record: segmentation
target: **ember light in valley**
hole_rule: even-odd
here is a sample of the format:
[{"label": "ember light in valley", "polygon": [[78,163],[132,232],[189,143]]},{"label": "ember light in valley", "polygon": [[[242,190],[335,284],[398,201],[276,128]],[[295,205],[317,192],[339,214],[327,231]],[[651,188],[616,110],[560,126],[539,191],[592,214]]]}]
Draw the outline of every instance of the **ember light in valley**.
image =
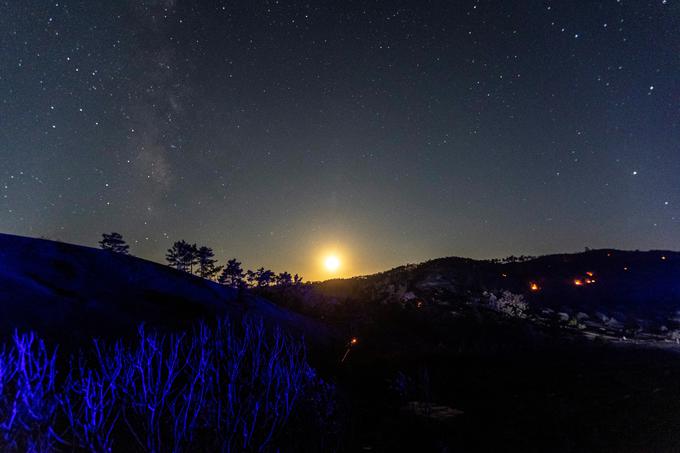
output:
[{"label": "ember light in valley", "polygon": [[345,362],[353,346],[355,346],[358,342],[358,338],[354,337],[352,337],[349,341],[347,345],[347,347],[340,362],[343,363]]}]

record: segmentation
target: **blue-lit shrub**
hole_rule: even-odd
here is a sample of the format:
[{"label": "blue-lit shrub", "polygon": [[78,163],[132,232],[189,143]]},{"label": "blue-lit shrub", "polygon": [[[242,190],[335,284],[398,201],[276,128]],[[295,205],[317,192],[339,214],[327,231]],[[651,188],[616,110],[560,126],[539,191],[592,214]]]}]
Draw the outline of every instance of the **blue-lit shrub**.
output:
[{"label": "blue-lit shrub", "polygon": [[15,333],[11,347],[3,347],[0,353],[0,451],[22,451],[39,452],[52,450],[57,438],[53,430],[58,408],[58,403],[55,388],[56,369],[55,364],[56,355],[48,351],[43,341],[38,339],[32,333],[19,335]]},{"label": "blue-lit shrub", "polygon": [[[56,355],[32,334],[15,335],[11,344],[0,350],[0,451],[85,451],[104,452],[113,450],[159,452],[204,451],[266,451],[280,448],[281,434],[290,423],[305,423],[310,430],[327,422],[323,418],[332,414],[334,388],[321,380],[307,363],[303,344],[277,330],[269,331],[259,322],[245,322],[236,326],[227,321],[220,321],[213,328],[202,324],[190,333],[163,335],[140,328],[136,340],[105,345],[95,341],[93,348],[64,364],[56,362]],[[315,414],[301,414],[300,408],[316,407],[318,401],[324,401],[324,407],[317,409]]]}]

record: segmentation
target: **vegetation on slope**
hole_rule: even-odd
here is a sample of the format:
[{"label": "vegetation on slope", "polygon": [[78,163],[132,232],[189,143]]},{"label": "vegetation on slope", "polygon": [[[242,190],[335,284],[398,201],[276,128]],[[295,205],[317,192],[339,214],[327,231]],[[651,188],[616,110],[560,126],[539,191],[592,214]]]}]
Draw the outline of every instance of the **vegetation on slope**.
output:
[{"label": "vegetation on slope", "polygon": [[[174,452],[191,451],[255,451],[320,449],[330,436],[320,437],[310,433],[331,431],[328,425],[334,409],[334,388],[323,381],[307,363],[303,344],[278,330],[268,331],[261,322],[246,321],[238,326],[224,319],[212,327],[202,324],[191,332],[163,335],[140,328],[136,341],[105,344],[95,341],[90,349],[70,358],[61,356],[32,333],[15,334],[12,342],[0,349],[0,451],[112,451]],[[309,435],[293,437],[286,433],[300,433],[304,429]]]}]

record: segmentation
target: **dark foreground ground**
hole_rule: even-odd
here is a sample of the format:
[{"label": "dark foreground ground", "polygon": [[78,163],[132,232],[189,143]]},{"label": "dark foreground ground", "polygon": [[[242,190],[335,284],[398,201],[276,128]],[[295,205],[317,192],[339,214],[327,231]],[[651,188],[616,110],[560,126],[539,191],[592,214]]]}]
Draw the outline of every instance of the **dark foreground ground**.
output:
[{"label": "dark foreground ground", "polygon": [[[526,352],[517,351],[493,356],[460,356],[455,358],[433,355],[405,360],[379,360],[358,350],[342,374],[341,381],[351,390],[352,412],[351,438],[348,446],[351,451],[478,451],[639,452],[680,450],[680,356],[670,351],[581,344],[547,350]],[[464,413],[444,420],[432,420],[405,410],[406,403],[414,398],[459,410]]]}]

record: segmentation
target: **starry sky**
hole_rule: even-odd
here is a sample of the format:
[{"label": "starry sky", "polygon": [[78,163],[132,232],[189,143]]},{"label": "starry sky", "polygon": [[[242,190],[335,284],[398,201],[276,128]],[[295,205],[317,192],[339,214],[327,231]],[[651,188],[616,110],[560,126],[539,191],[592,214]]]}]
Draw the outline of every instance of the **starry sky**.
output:
[{"label": "starry sky", "polygon": [[0,3],[0,232],[48,238],[94,246],[103,232],[118,231],[128,240],[135,255],[161,262],[172,241],[184,239],[213,247],[221,261],[237,256],[246,266],[298,272],[310,279],[327,278],[318,262],[330,250],[342,256],[341,276],[363,274],[436,257],[454,255],[482,258],[581,250],[585,247],[680,249],[680,0],[524,1],[490,0],[469,1],[417,0],[367,1],[160,0],[78,1],[11,0]]}]

